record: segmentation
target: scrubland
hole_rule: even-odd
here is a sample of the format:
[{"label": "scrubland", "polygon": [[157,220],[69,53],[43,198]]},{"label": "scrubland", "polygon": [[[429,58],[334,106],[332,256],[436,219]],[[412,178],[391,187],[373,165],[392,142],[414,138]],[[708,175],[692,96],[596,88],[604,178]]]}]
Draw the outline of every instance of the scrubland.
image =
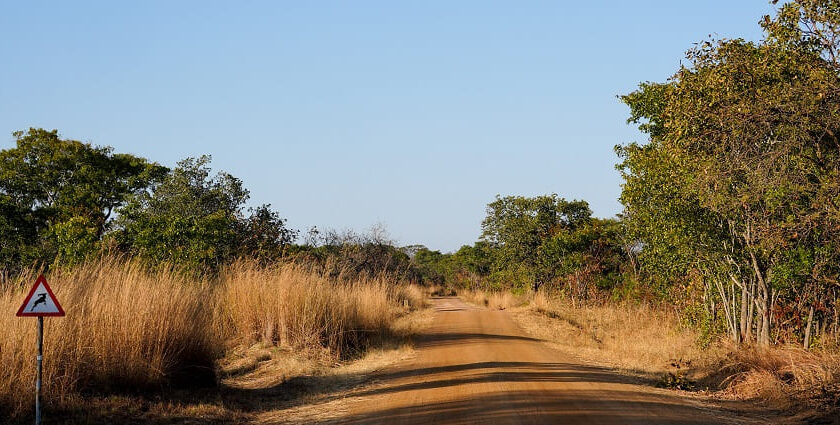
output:
[{"label": "scrubland", "polygon": [[736,345],[723,338],[708,341],[693,327],[685,325],[675,310],[649,303],[612,302],[572,303],[565,298],[549,296],[544,293],[517,295],[505,292],[465,291],[458,294],[467,301],[493,309],[509,309],[521,326],[533,335],[547,341],[555,348],[582,361],[615,368],[664,387],[698,392],[720,400],[748,400],[759,406],[790,415],[824,414],[827,409],[836,409],[840,400],[840,356],[836,347],[829,346],[807,351],[795,346],[760,347],[753,345]]},{"label": "scrubland", "polygon": [[[212,278],[203,278],[171,268],[157,268],[152,272],[138,262],[108,257],[72,269],[51,271],[46,277],[66,311],[67,317],[45,319],[44,365],[44,396],[48,410],[66,412],[102,409],[179,410],[179,416],[228,415],[224,402],[219,402],[218,384],[235,386],[261,373],[274,384],[364,356],[369,350],[394,340],[398,318],[425,305],[425,294],[419,287],[403,284],[386,275],[375,276],[353,275],[330,277],[301,265],[260,266],[246,261],[233,264]],[[14,314],[37,274],[34,269],[2,284],[0,296],[0,417],[21,420],[31,414],[35,376],[36,328],[33,318],[17,318]],[[175,406],[138,402],[131,397],[202,388],[204,400]],[[268,373],[261,369],[264,364],[272,366]]]}]

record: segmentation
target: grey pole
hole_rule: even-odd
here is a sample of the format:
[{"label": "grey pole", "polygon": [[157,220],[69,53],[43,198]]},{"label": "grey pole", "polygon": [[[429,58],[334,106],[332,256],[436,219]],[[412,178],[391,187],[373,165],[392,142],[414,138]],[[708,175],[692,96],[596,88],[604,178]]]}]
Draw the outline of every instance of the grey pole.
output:
[{"label": "grey pole", "polygon": [[35,405],[35,425],[41,425],[41,404],[40,400],[42,381],[42,369],[43,347],[43,324],[44,320],[43,316],[38,316],[38,324],[37,333],[38,343],[37,366],[36,388]]}]

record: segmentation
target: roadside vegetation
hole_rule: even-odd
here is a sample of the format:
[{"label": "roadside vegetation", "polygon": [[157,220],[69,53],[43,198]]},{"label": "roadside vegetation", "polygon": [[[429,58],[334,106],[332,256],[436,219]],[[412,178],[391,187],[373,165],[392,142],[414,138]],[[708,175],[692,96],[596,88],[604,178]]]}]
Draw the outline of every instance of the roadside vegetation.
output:
[{"label": "roadside vegetation", "polygon": [[[44,393],[48,410],[62,409],[70,422],[110,423],[109,410],[133,412],[126,417],[143,416],[147,397],[168,397],[180,388],[205,392],[201,407],[186,401],[180,409],[159,408],[160,421],[169,415],[222,417],[237,422],[239,414],[222,406],[230,401],[227,390],[249,379],[277,386],[300,375],[318,373],[406,339],[400,320],[425,304],[426,291],[413,284],[421,280],[408,255],[394,246],[381,227],[367,233],[309,230],[300,244],[296,244],[300,232],[288,228],[278,212],[267,205],[247,208],[249,193],[240,180],[226,172],[212,173],[209,156],[184,159],[172,170],[145,159],[61,137],[58,132],[35,128],[15,133],[16,147],[0,151],[0,298],[2,337],[0,341],[0,417],[22,420],[31,416],[35,345],[34,322],[13,315],[38,273],[44,272],[68,314],[63,318],[46,320]],[[80,412],[93,412],[90,420],[77,417]]]},{"label": "roadside vegetation", "polygon": [[[48,410],[86,410],[86,397],[153,394],[179,388],[214,388],[224,379],[258,370],[261,363],[274,360],[273,385],[300,374],[309,373],[324,363],[330,365],[363,356],[370,348],[379,347],[395,338],[394,324],[399,317],[424,306],[425,294],[420,288],[394,281],[390,275],[330,279],[322,273],[291,264],[262,266],[252,261],[241,261],[228,266],[215,278],[200,279],[174,267],[150,270],[140,262],[105,256],[67,270],[60,269],[49,274],[49,280],[68,313],[64,318],[46,320],[44,381]],[[0,416],[27,417],[31,408],[34,377],[35,329],[33,321],[13,317],[24,289],[30,284],[35,273],[27,270],[6,284],[0,296],[3,314],[0,321],[4,336],[0,341]]]},{"label": "roadside vegetation", "polygon": [[840,395],[840,354],[834,349],[817,349],[805,350],[801,346],[782,344],[767,348],[756,345],[735,344],[725,338],[706,339],[704,335],[685,321],[680,312],[658,302],[643,302],[630,300],[589,302],[575,305],[567,298],[557,294],[549,295],[542,291],[535,294],[514,295],[509,292],[467,291],[460,296],[472,303],[509,311],[523,329],[579,361],[617,369],[652,385],[704,394],[720,400],[750,400],[795,422],[834,414]]},{"label": "roadside vegetation", "polygon": [[666,83],[645,82],[635,91],[619,98],[630,107],[629,123],[637,124],[648,140],[616,146],[623,183],[620,199],[625,209],[616,219],[593,218],[587,202],[554,196],[500,196],[488,205],[479,241],[448,255],[417,246],[414,259],[428,277],[459,291],[467,300],[497,308],[525,305],[567,331],[564,337],[577,333],[575,348],[619,367],[660,373],[666,385],[681,388],[707,388],[721,395],[765,401],[783,399],[806,407],[812,401],[836,410],[840,384],[840,266],[840,59],[840,3],[828,0],[799,1],[780,4],[776,16],[763,18],[764,39],[753,42],[737,39],[709,39],[689,50],[681,67]]}]

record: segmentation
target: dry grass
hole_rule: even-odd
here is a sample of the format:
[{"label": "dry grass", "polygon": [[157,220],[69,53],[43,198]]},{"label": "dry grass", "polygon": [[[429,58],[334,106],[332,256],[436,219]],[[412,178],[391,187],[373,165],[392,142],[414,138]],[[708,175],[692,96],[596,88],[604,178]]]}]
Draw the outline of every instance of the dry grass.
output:
[{"label": "dry grass", "polygon": [[482,290],[460,290],[457,295],[466,301],[476,305],[483,306],[495,310],[503,310],[524,305],[528,303],[528,297],[515,295],[506,291],[487,292]]},{"label": "dry grass", "polygon": [[548,335],[550,340],[563,342],[564,347],[585,358],[631,370],[647,373],[659,373],[673,369],[676,363],[680,368],[698,366],[697,362],[710,354],[709,349],[704,350],[697,346],[698,334],[693,330],[680,326],[680,320],[676,313],[644,304],[628,304],[616,303],[574,306],[565,299],[551,298],[542,293],[538,293],[532,298],[531,308],[545,317],[556,320],[555,326],[547,326],[554,335]]},{"label": "dry grass", "polygon": [[[213,381],[214,362],[221,353],[222,344],[212,327],[214,296],[207,283],[187,281],[177,273],[168,270],[149,275],[136,263],[122,263],[108,259],[69,271],[52,273],[47,279],[67,313],[65,318],[45,318],[44,369],[45,395],[50,402],[62,401],[79,391],[90,390],[107,391],[131,391],[163,386],[186,376],[205,384]],[[0,409],[15,413],[29,407],[35,378],[36,322],[34,318],[18,318],[14,315],[34,277],[31,273],[21,277],[0,293],[0,328],[4,329],[0,342]]]},{"label": "dry grass", "polygon": [[396,293],[397,299],[402,303],[403,307],[415,310],[422,309],[428,305],[428,298],[431,294],[431,291],[423,288],[415,284],[410,284],[406,285],[400,285],[396,287],[397,292]]},{"label": "dry grass", "polygon": [[[45,319],[44,375],[46,402],[54,408],[70,409],[84,400],[104,400],[96,395],[146,393],[174,385],[191,388],[216,385],[218,370],[224,377],[249,375],[257,381],[279,383],[294,375],[312,372],[314,364],[331,366],[343,358],[361,355],[366,349],[388,338],[398,317],[425,304],[425,293],[420,287],[398,284],[387,276],[331,280],[299,266],[260,267],[246,262],[233,265],[214,281],[201,281],[173,270],[148,271],[139,263],[106,258],[68,271],[55,271],[46,276],[68,316]],[[4,337],[0,338],[0,417],[27,415],[31,408],[34,377],[35,319],[13,316],[36,274],[28,273],[0,289],[0,326]],[[251,373],[272,362],[282,362],[282,372],[263,378]],[[198,407],[187,404],[178,413],[192,415],[187,411]]]},{"label": "dry grass", "polygon": [[722,394],[741,399],[762,400],[784,408],[789,407],[798,400],[819,398],[825,396],[840,396],[840,355],[827,352],[814,352],[792,347],[783,347],[770,349],[754,347],[743,347],[737,350],[733,347],[728,351],[727,355],[717,360],[708,371],[705,381],[722,389]]},{"label": "dry grass", "polygon": [[651,305],[619,303],[574,306],[569,302],[537,293],[528,307],[515,311],[518,322],[532,334],[551,342],[553,346],[584,361],[621,369],[648,378],[656,378],[663,384],[679,388],[709,388],[717,397],[758,401],[778,409],[801,408],[820,398],[836,404],[840,395],[840,356],[827,352],[809,352],[798,348],[784,347],[764,348],[737,346],[722,340],[701,348],[697,343],[699,335],[692,329],[681,326],[679,317],[675,312]]},{"label": "dry grass", "polygon": [[244,262],[227,269],[223,279],[223,320],[226,328],[231,330],[230,338],[241,344],[260,342],[303,349],[308,348],[325,347],[339,356],[347,351],[356,352],[363,350],[370,342],[385,335],[391,322],[398,313],[396,309],[398,295],[394,285],[385,278],[364,279],[343,283],[337,283],[297,266],[281,266],[269,268],[260,268]]}]

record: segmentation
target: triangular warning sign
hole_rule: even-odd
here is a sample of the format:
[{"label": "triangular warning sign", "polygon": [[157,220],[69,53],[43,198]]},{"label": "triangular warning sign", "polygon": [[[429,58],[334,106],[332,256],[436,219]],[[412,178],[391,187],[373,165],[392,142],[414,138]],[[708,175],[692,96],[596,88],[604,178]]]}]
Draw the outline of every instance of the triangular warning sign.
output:
[{"label": "triangular warning sign", "polygon": [[20,317],[33,316],[64,316],[65,313],[48,284],[44,276],[40,275],[22,304],[16,315]]}]

